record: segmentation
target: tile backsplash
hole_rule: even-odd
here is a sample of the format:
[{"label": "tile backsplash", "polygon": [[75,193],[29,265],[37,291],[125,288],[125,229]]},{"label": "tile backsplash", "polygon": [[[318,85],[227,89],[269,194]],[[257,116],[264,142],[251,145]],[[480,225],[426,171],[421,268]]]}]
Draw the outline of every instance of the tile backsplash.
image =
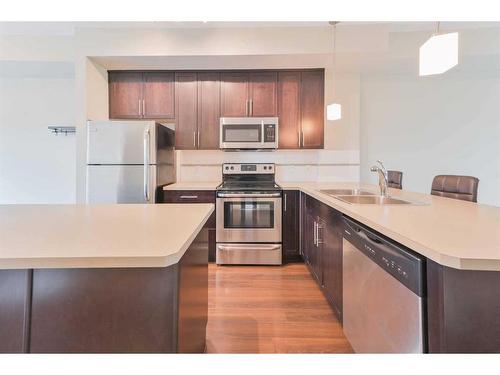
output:
[{"label": "tile backsplash", "polygon": [[286,151],[282,150],[270,152],[227,152],[215,150],[211,151],[178,151],[176,156],[177,164],[177,181],[181,182],[200,181],[220,181],[221,177],[222,164],[231,162],[238,163],[276,163],[276,180],[285,182],[302,181],[359,181],[360,174],[359,165],[359,151],[355,150],[340,151],[332,150],[302,150]]}]

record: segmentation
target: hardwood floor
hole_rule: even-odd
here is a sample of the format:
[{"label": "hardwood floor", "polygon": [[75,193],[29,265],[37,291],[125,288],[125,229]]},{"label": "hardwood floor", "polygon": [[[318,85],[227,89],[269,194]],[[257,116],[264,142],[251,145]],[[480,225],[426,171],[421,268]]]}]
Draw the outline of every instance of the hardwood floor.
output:
[{"label": "hardwood floor", "polygon": [[207,329],[207,353],[351,353],[352,349],[344,335],[340,324],[304,264],[290,264],[282,267],[266,266],[219,266],[209,264],[209,313]]}]

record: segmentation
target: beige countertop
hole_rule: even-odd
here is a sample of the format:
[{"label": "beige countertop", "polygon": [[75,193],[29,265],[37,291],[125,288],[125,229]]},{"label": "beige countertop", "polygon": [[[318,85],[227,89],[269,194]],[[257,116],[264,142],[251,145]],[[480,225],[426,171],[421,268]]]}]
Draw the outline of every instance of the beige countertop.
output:
[{"label": "beige countertop", "polygon": [[136,204],[124,205],[0,205],[0,269],[49,268],[94,268],[117,267],[164,267],[177,263],[200,231],[214,210],[214,204],[160,204],[156,205]]},{"label": "beige countertop", "polygon": [[209,181],[205,182],[177,182],[163,187],[163,190],[215,190],[217,187],[221,182],[222,181]]},{"label": "beige countertop", "polygon": [[424,203],[423,205],[363,205],[346,203],[320,192],[321,189],[349,187],[362,187],[378,193],[378,186],[353,183],[297,183],[279,183],[285,189],[298,189],[314,197],[322,202],[425,256],[440,264],[458,269],[489,270],[500,271],[500,207],[491,206],[393,189],[389,189],[389,195],[413,201]]}]

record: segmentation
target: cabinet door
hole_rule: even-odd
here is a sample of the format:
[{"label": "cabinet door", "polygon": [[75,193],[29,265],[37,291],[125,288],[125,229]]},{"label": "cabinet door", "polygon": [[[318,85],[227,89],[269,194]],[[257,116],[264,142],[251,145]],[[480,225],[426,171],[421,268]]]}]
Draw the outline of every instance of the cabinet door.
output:
[{"label": "cabinet door", "polygon": [[285,190],[283,193],[283,217],[282,224],[283,232],[282,236],[283,256],[285,262],[292,262],[301,260],[299,249],[299,191]]},{"label": "cabinet door", "polygon": [[300,88],[301,72],[280,72],[278,76],[278,105],[279,127],[279,148],[284,149],[295,149],[300,148]]},{"label": "cabinet door", "polygon": [[141,118],[142,112],[142,80],[143,74],[139,72],[109,72],[108,80],[109,84],[109,115],[110,119],[134,119]]},{"label": "cabinet door", "polygon": [[270,117],[277,116],[277,72],[253,72],[249,74],[249,99],[251,100],[250,105],[250,115],[256,117]]},{"label": "cabinet door", "polygon": [[323,205],[327,213],[326,226],[320,230],[320,241],[322,244],[322,271],[324,292],[329,302],[334,309],[338,317],[342,322],[342,289],[343,285],[342,276],[342,247],[343,231],[342,217],[341,213],[328,207]]},{"label": "cabinet door", "polygon": [[221,117],[244,117],[249,115],[248,111],[249,103],[248,98],[249,94],[248,81],[248,74],[246,73],[225,72],[221,74]]},{"label": "cabinet door", "polygon": [[176,114],[175,143],[177,149],[196,149],[198,136],[197,131],[197,113],[198,107],[197,103],[198,99],[197,86],[198,88],[196,73],[176,73],[175,77],[176,91]]},{"label": "cabinet door", "polygon": [[175,118],[174,89],[174,74],[170,72],[153,72],[149,73],[144,73],[143,104],[143,117],[151,119],[171,119]]},{"label": "cabinet door", "polygon": [[199,140],[198,149],[219,149],[219,132],[220,126],[219,122],[220,114],[220,74],[216,72],[200,72],[198,75],[198,124]]},{"label": "cabinet door", "polygon": [[301,90],[300,88],[301,114],[302,148],[323,148],[324,144],[324,75],[323,71],[306,71],[301,73]]}]

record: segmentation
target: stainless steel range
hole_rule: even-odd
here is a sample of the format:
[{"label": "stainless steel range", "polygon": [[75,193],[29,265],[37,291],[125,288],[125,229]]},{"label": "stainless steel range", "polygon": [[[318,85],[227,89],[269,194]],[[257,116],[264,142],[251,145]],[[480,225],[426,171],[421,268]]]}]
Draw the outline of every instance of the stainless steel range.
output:
[{"label": "stainless steel range", "polygon": [[217,189],[216,214],[217,220],[217,236],[216,264],[261,264],[278,265],[282,264],[282,234],[281,230],[282,214],[282,188],[275,183],[275,164],[223,164],[222,169],[223,182]]}]

